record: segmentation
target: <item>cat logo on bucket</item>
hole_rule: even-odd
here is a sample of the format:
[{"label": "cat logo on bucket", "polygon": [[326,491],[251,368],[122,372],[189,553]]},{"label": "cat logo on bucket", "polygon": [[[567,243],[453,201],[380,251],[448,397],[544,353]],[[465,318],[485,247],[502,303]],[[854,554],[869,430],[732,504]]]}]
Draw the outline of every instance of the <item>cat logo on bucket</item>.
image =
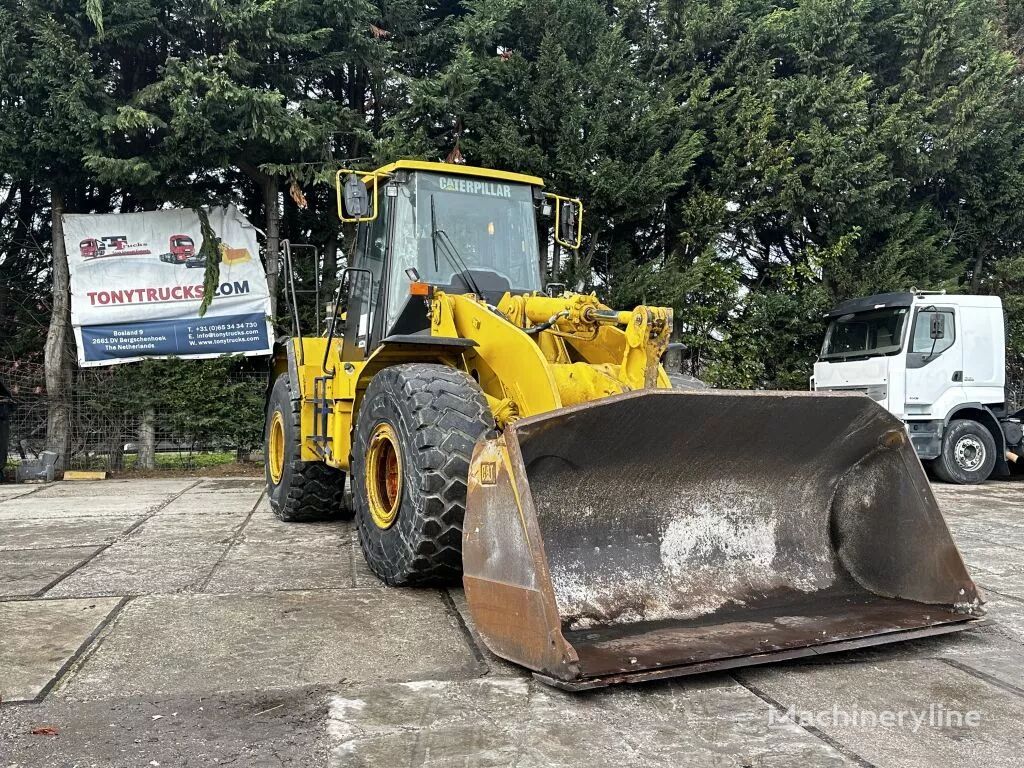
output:
[{"label": "cat logo on bucket", "polygon": [[496,462],[482,462],[480,465],[480,481],[482,485],[496,485]]}]

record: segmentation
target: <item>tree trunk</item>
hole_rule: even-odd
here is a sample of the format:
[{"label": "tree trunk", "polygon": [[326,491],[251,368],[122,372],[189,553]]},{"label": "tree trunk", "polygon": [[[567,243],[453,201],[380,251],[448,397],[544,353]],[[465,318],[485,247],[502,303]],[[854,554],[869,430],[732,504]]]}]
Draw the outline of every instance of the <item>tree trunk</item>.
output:
[{"label": "tree trunk", "polygon": [[271,312],[273,316],[277,316],[279,254],[280,250],[280,220],[279,197],[279,183],[276,176],[266,176],[261,185],[262,189],[267,237],[266,252],[266,262],[268,285],[271,302]]},{"label": "tree trunk", "polygon": [[70,409],[71,361],[67,351],[70,321],[69,269],[63,234],[62,216],[64,212],[64,203],[62,194],[54,188],[51,192],[52,223],[52,311],[45,345],[44,362],[48,409],[46,449],[57,453],[55,469],[58,473],[63,472],[69,459],[71,438],[70,429],[71,416]]},{"label": "tree trunk", "polygon": [[155,409],[151,406],[147,406],[143,409],[138,434],[138,452],[136,468],[148,470],[155,469],[156,436],[155,427]]},{"label": "tree trunk", "polygon": [[981,248],[976,257],[973,268],[971,279],[971,293],[976,294],[980,293],[982,276],[982,271],[984,266],[985,256],[985,251]]}]

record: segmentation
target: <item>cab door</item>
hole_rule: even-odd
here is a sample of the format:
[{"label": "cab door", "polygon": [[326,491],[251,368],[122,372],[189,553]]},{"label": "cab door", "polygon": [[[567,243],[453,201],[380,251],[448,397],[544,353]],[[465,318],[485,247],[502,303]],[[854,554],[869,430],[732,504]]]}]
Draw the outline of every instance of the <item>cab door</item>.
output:
[{"label": "cab door", "polygon": [[[949,407],[945,403],[936,410],[935,405],[942,399],[962,400],[964,347],[960,319],[955,307],[929,306],[915,308],[907,344],[906,363],[906,415],[925,414],[944,416]],[[937,316],[942,319],[937,324],[933,316]],[[938,333],[931,333],[934,327]]]},{"label": "cab door", "polygon": [[386,299],[384,295],[390,254],[390,223],[392,206],[388,197],[382,196],[379,201],[378,216],[372,221],[358,225],[356,254],[347,276],[347,299],[341,360],[354,361],[366,359],[380,341],[380,326]]}]

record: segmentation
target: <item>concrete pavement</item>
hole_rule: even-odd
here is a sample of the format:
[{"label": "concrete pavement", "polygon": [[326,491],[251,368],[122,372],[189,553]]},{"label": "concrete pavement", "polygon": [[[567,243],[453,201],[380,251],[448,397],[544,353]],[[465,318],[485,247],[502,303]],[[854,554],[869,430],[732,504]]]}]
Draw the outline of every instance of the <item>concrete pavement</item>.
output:
[{"label": "concrete pavement", "polygon": [[[1018,766],[1024,741],[1024,483],[990,483],[973,489],[936,485],[937,497],[971,570],[989,600],[991,625],[970,632],[801,662],[574,695],[544,687],[513,665],[492,657],[477,639],[460,590],[394,590],[383,586],[366,570],[349,522],[283,525],[268,511],[260,481],[242,478],[114,481],[0,488],[0,766],[580,766],[985,766]],[[885,712],[930,713],[929,721],[873,726],[852,715]],[[976,724],[941,718],[978,712]],[[32,734],[49,726],[57,735]]]}]

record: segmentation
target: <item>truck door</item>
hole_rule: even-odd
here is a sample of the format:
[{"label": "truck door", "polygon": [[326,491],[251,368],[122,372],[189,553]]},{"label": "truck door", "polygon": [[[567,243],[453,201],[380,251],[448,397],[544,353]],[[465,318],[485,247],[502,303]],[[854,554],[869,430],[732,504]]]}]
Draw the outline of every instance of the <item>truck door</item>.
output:
[{"label": "truck door", "polygon": [[364,360],[379,343],[387,269],[391,212],[390,198],[381,195],[377,216],[373,221],[358,225],[356,254],[348,280],[348,293],[341,359],[347,361]]},{"label": "truck door", "polygon": [[[942,408],[943,413],[932,412],[932,407],[945,394],[955,389],[962,392],[963,362],[963,342],[956,311],[950,307],[929,306],[916,308],[909,334],[906,361],[906,412],[909,417],[915,414],[944,417],[946,408]],[[938,338],[933,337],[933,327],[937,332]],[[935,314],[942,319],[937,322],[934,318]]]}]

